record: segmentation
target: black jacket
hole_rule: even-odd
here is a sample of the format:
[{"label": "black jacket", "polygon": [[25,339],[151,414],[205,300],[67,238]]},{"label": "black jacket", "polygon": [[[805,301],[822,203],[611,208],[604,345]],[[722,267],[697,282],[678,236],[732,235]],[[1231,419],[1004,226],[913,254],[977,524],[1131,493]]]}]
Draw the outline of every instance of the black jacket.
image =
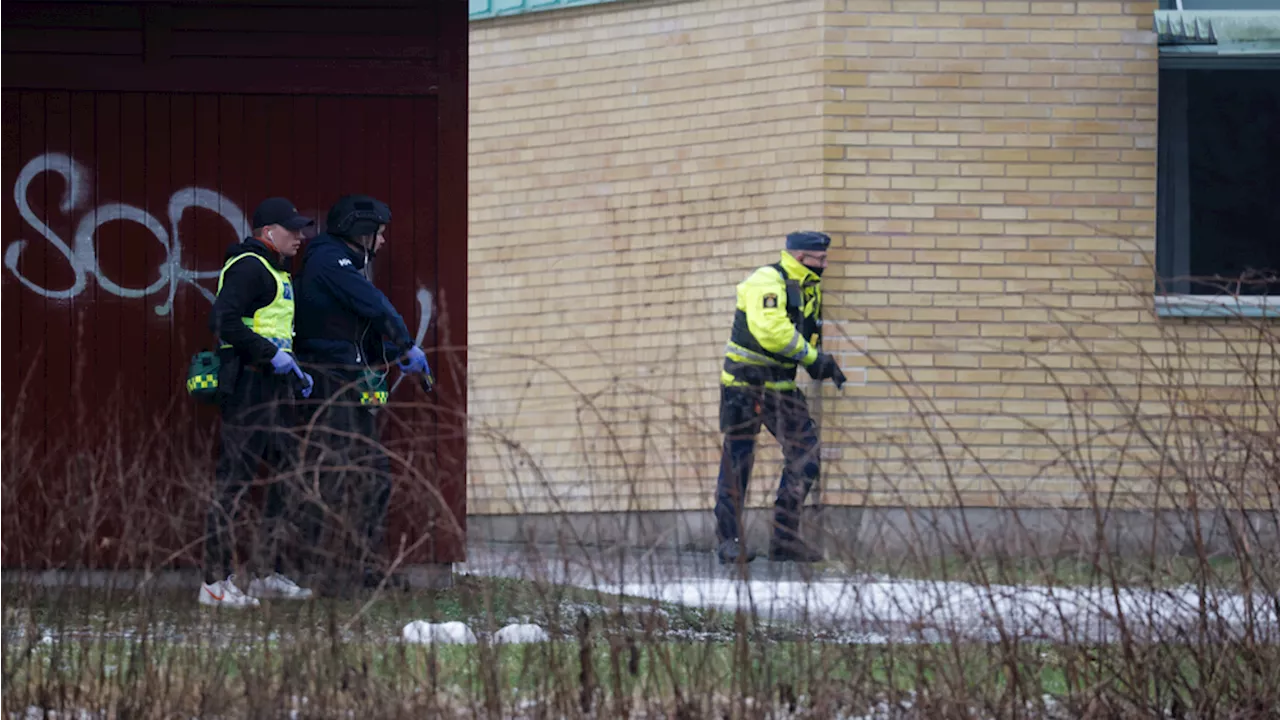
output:
[{"label": "black jacket", "polygon": [[341,239],[322,233],[307,243],[295,282],[296,303],[295,344],[300,357],[309,362],[352,366],[377,365],[395,361],[414,344],[405,322],[383,293],[363,274],[366,255]]},{"label": "black jacket", "polygon": [[[255,312],[273,302],[277,292],[277,281],[260,262],[247,259],[235,263],[224,274],[222,288],[215,300],[209,319],[209,329],[225,344],[230,344],[240,359],[247,364],[268,364],[278,349],[272,342],[254,332],[241,319],[252,316]],[[234,256],[249,252],[263,257],[278,270],[287,269],[279,254],[256,239],[250,238],[228,247],[224,257],[224,264]]]}]

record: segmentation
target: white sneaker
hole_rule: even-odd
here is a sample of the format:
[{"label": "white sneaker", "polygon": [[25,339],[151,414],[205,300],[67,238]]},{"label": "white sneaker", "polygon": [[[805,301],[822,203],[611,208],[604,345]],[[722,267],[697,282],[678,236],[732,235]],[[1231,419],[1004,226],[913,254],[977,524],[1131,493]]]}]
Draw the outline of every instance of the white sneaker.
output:
[{"label": "white sneaker", "polygon": [[227,579],[209,584],[203,584],[199,592],[199,604],[208,606],[238,608],[255,607],[260,605],[258,600],[243,593],[235,584],[232,576]]},{"label": "white sneaker", "polygon": [[256,598],[272,598],[296,600],[303,600],[312,598],[312,590],[301,587],[285,576],[278,573],[274,573],[266,578],[256,578],[249,583],[248,594]]}]

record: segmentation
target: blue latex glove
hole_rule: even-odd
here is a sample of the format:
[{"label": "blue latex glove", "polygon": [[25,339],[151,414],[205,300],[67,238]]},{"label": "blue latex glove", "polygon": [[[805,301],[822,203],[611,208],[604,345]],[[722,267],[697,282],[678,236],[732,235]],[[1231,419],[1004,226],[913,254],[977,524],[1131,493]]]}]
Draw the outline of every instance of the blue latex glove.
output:
[{"label": "blue latex glove", "polygon": [[278,350],[270,360],[276,375],[285,374],[289,372],[301,373],[301,369],[297,364],[291,353],[282,350]]},{"label": "blue latex glove", "polygon": [[430,374],[430,368],[424,352],[419,347],[414,346],[400,359],[399,364],[400,369],[406,373],[413,373]]},{"label": "blue latex glove", "polygon": [[304,385],[300,392],[303,398],[309,398],[314,388],[314,380],[310,375],[299,368],[297,372],[299,376],[302,380]]}]

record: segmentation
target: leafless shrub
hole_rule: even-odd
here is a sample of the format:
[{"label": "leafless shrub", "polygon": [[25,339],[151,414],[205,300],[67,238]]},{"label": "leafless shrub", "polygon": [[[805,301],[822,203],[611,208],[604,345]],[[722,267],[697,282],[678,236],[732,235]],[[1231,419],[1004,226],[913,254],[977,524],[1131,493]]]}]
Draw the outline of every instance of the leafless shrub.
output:
[{"label": "leafless shrub", "polygon": [[[110,717],[933,717],[1272,717],[1280,710],[1280,593],[1277,362],[1280,338],[1270,318],[1164,321],[1137,339],[1098,330],[1096,318],[1058,307],[1045,338],[1029,338],[1024,365],[1050,374],[1060,423],[1051,427],[1012,413],[986,418],[1009,437],[1035,438],[1043,449],[1020,480],[998,470],[1000,460],[890,353],[868,352],[868,362],[912,407],[893,427],[872,431],[831,411],[823,416],[824,440],[863,454],[826,464],[824,498],[836,485],[893,500],[901,522],[854,532],[831,524],[833,505],[808,520],[829,561],[814,568],[720,568],[707,553],[678,552],[699,540],[662,526],[643,510],[666,482],[672,510],[720,445],[710,413],[629,378],[610,378],[601,391],[536,358],[521,359],[545,378],[500,413],[465,417],[472,473],[500,479],[511,509],[550,516],[553,536],[511,547],[472,546],[469,566],[452,590],[401,590],[389,581],[354,596],[217,614],[195,606],[194,575],[170,589],[164,571],[198,567],[215,457],[212,417],[177,400],[163,417],[137,418],[122,398],[94,416],[84,408],[54,433],[20,402],[6,422],[4,442],[4,710],[7,717],[37,717],[42,710]],[[404,393],[382,412],[391,430],[382,445],[397,476],[393,506],[431,523],[389,535],[380,557],[393,572],[420,563],[437,532],[462,531],[462,520],[445,514],[437,462],[420,443],[447,426],[438,403]],[[517,420],[542,392],[574,399],[579,434],[551,467]],[[286,483],[339,533],[334,552],[362,553],[345,512],[322,494],[316,468],[306,464],[260,483]],[[479,636],[475,646],[418,645],[401,642],[401,628],[412,619],[464,620]],[[617,526],[576,512],[573,484],[603,479],[624,490],[609,507]],[[541,624],[551,640],[522,646],[499,643],[493,631],[516,620]],[[1074,488],[1075,507],[1058,511],[1028,497],[1042,482]],[[961,511],[979,487],[1000,510],[987,525]],[[234,529],[249,550],[264,542],[261,520],[251,512]],[[62,570],[72,584],[51,585],[21,567]],[[301,445],[322,442],[306,423],[292,430]],[[1139,309],[1144,294],[1133,290],[1115,304]],[[760,463],[752,483],[769,486],[770,462]],[[697,477],[698,492],[711,497],[712,478]],[[884,518],[887,511],[867,504],[863,517]]]}]

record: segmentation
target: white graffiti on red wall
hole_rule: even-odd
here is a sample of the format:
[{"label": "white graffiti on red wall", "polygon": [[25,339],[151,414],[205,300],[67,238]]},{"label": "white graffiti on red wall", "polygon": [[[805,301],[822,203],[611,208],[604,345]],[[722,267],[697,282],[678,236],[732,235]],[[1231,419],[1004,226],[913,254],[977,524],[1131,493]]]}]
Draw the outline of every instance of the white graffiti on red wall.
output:
[{"label": "white graffiti on red wall", "polygon": [[[242,210],[232,201],[213,190],[197,187],[180,188],[170,196],[167,211],[168,227],[142,208],[119,203],[110,203],[87,209],[89,194],[89,172],[66,153],[47,153],[29,161],[18,175],[14,188],[14,199],[21,217],[63,256],[75,275],[69,287],[51,288],[43,286],[19,271],[19,260],[29,241],[19,238],[4,248],[3,265],[28,289],[48,299],[69,299],[77,297],[86,289],[88,277],[92,276],[102,290],[118,297],[136,299],[163,294],[163,300],[153,308],[158,316],[169,315],[178,287],[184,283],[190,284],[212,303],[215,293],[199,282],[218,277],[220,269],[199,270],[183,267],[180,222],[187,211],[194,208],[210,210],[225,220],[231,233],[228,242],[248,236],[248,221]],[[144,287],[129,287],[117,283],[103,272],[97,257],[96,233],[104,225],[114,221],[132,222],[144,226],[165,253],[157,280]],[[67,185],[57,208],[66,216],[80,216],[70,245],[39,218],[30,206],[28,192],[35,178],[46,172],[61,176]],[[432,296],[425,287],[416,292],[420,316],[417,340],[421,343],[432,314]]]},{"label": "white graffiti on red wall", "polygon": [[[180,188],[171,195],[168,205],[168,228],[151,214],[140,208],[120,203],[110,203],[88,209],[89,180],[87,171],[70,156],[60,153],[48,153],[29,161],[19,174],[14,186],[14,199],[21,216],[64,257],[75,275],[70,287],[46,288],[20,272],[18,264],[27,240],[19,239],[6,246],[3,265],[27,288],[47,298],[72,299],[84,291],[91,275],[102,290],[122,298],[146,298],[161,293],[164,299],[154,308],[157,315],[169,315],[178,286],[188,282],[212,303],[214,293],[199,281],[218,277],[219,269],[197,270],[183,267],[180,222],[187,209],[202,208],[214,212],[226,221],[234,239],[245,237],[249,231],[246,216],[236,204],[215,191],[197,187]],[[97,257],[96,234],[100,227],[114,221],[132,222],[144,226],[164,252],[157,280],[144,287],[130,287],[117,283],[103,272]],[[70,245],[37,216],[30,206],[28,192],[33,179],[45,172],[61,175],[67,186],[58,206],[63,214],[80,217]]]}]

